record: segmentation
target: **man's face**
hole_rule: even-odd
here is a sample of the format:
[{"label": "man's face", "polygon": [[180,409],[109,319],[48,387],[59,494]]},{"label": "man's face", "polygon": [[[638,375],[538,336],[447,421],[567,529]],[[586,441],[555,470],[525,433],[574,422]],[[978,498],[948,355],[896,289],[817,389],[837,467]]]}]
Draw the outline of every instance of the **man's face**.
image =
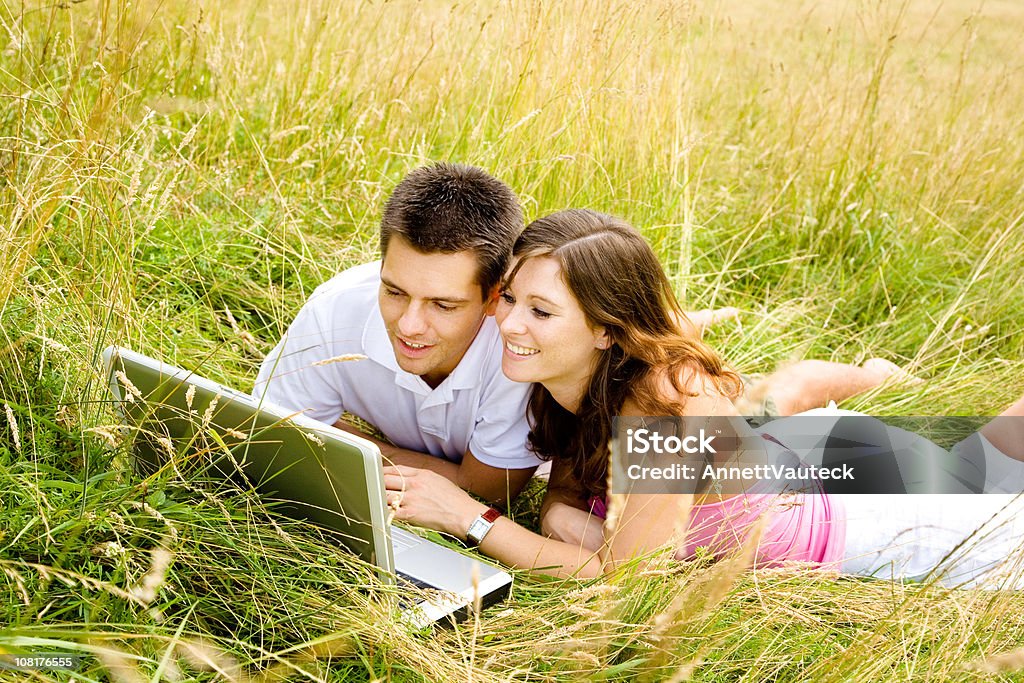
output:
[{"label": "man's face", "polygon": [[392,236],[382,265],[379,305],[398,364],[404,371],[421,376],[428,385],[435,388],[454,370],[473,341],[485,316],[494,312],[495,296],[484,300],[477,279],[479,268],[475,254],[469,251],[447,254],[419,252],[401,237]]}]

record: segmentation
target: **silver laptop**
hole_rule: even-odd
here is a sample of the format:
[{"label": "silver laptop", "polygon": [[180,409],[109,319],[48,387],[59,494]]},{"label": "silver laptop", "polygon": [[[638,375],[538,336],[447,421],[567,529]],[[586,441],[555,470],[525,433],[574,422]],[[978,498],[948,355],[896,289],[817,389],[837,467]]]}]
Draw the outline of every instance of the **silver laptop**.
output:
[{"label": "silver laptop", "polygon": [[377,568],[385,582],[404,581],[425,589],[426,598],[404,610],[404,619],[418,627],[445,618],[459,619],[478,601],[485,607],[506,597],[513,581],[509,574],[484,562],[439,545],[388,523],[381,454],[376,444],[302,415],[234,390],[187,371],[113,345],[102,353],[109,388],[126,420],[139,430],[133,448],[139,468],[151,472],[163,467],[176,467],[183,472],[248,481],[278,512],[319,524],[339,533],[348,549]]}]

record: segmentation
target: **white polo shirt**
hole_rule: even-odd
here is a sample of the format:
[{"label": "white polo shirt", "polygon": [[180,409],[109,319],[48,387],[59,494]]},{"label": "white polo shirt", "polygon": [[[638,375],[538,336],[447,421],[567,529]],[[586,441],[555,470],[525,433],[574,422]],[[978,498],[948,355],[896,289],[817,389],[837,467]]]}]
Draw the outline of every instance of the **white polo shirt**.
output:
[{"label": "white polo shirt", "polygon": [[[468,450],[483,463],[508,470],[535,467],[542,461],[527,449],[527,403],[530,384],[509,381],[501,371],[502,342],[494,319],[489,315],[456,369],[434,390],[419,377],[399,368],[378,305],[380,261],[348,269],[318,287],[302,308],[283,339],[264,359],[252,395],[333,425],[345,410],[373,424],[398,447],[434,455],[458,463]],[[319,362],[346,354],[364,354],[368,359],[315,365]]]}]

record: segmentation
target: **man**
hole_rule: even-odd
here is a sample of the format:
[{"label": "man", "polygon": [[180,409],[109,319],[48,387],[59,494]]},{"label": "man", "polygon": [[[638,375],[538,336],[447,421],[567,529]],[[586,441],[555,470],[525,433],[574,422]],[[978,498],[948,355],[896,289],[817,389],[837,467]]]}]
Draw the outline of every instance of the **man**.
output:
[{"label": "man", "polygon": [[387,202],[381,222],[380,245],[383,260],[348,269],[317,288],[298,314],[287,333],[263,361],[253,395],[352,432],[339,419],[344,411],[354,414],[378,428],[394,445],[377,441],[387,462],[436,471],[464,488],[495,504],[512,500],[531,476],[540,459],[526,449],[528,385],[511,382],[501,372],[501,340],[493,316],[501,278],[508,267],[512,246],[524,225],[518,198],[506,185],[475,167],[442,163],[416,169],[400,182]]}]

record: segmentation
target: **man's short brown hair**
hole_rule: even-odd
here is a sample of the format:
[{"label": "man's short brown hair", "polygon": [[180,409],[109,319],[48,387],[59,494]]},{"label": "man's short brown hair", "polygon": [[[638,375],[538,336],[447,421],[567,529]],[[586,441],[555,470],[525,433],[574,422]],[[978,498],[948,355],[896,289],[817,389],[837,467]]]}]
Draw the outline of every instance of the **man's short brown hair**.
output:
[{"label": "man's short brown hair", "polygon": [[479,269],[477,278],[485,299],[501,280],[509,264],[513,244],[523,228],[523,215],[518,199],[509,187],[479,168],[462,164],[439,163],[413,170],[396,187],[386,204],[381,222],[380,245],[382,255],[386,255],[391,236],[399,236],[422,253],[453,253],[470,250],[476,255]]}]

